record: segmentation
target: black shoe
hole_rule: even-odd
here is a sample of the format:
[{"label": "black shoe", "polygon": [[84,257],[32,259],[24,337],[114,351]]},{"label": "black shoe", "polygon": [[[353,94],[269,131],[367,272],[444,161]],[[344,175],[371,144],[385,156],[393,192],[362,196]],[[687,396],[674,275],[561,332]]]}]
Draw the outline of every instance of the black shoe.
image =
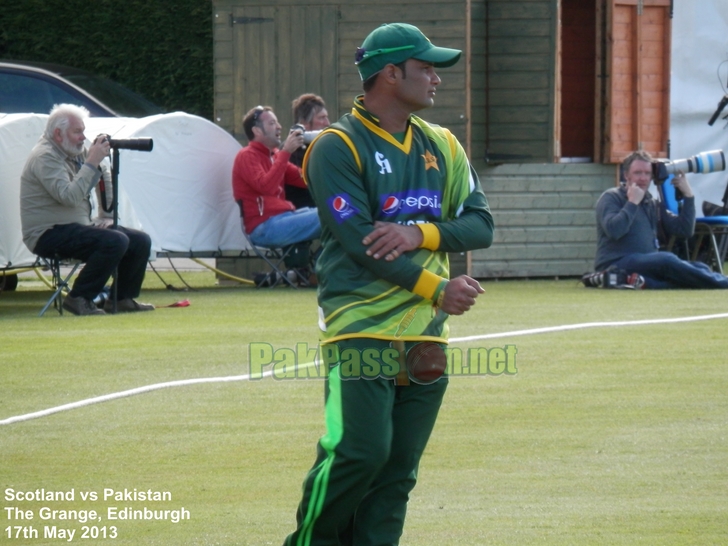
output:
[{"label": "black shoe", "polygon": [[74,297],[68,296],[64,299],[62,307],[66,310],[77,316],[96,315],[105,315],[104,310],[98,308],[93,302],[82,297]]},{"label": "black shoe", "polygon": [[628,273],[624,270],[611,266],[603,271],[583,275],[581,281],[586,287],[611,288],[617,288],[626,285],[629,277]]},{"label": "black shoe", "polygon": [[595,288],[602,287],[605,271],[601,271],[599,272],[587,273],[582,276],[581,281],[585,287],[593,287]]}]

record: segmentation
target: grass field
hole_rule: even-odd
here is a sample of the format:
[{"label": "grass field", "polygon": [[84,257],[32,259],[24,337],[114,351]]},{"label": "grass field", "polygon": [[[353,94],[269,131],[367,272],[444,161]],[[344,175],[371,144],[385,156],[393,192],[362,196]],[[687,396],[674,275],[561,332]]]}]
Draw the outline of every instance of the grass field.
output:
[{"label": "grass field", "polygon": [[[452,344],[459,349],[517,347],[517,374],[452,377],[441,415],[421,465],[420,481],[412,496],[402,544],[409,546],[454,545],[728,545],[728,317],[669,323],[634,322],[728,313],[728,293],[721,291],[611,291],[582,288],[575,280],[483,282],[486,292],[467,316],[451,318],[452,338],[498,334],[503,336]],[[224,381],[165,388],[0,426],[1,544],[58,544],[66,541],[63,529],[72,529],[77,543],[84,527],[107,538],[85,541],[123,545],[279,545],[293,526],[302,478],[313,461],[315,442],[323,430],[323,380]],[[183,379],[246,376],[250,342],[295,349],[297,343],[317,344],[315,292],[215,286],[212,273],[189,273],[184,278],[197,290],[181,293],[166,290],[149,274],[141,300],[163,305],[189,298],[190,307],[161,309],[149,314],[96,317],[59,316],[54,310],[36,317],[49,293],[24,281],[16,292],[0,294],[0,420],[139,387]],[[109,519],[107,510],[127,507],[190,515],[184,521]],[[19,499],[13,493],[43,490],[69,494],[68,500],[38,501]],[[595,322],[625,322],[620,324],[518,335],[509,332]],[[172,498],[160,501],[123,499],[123,491],[168,492]],[[91,509],[99,513],[93,521],[83,521]]]}]

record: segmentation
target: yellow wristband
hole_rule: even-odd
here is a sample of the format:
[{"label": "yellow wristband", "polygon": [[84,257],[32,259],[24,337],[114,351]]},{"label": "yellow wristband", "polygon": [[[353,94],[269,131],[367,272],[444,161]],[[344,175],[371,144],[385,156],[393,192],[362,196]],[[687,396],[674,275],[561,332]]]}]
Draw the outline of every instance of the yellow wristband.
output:
[{"label": "yellow wristband", "polygon": [[441,237],[439,229],[434,223],[420,223],[415,225],[420,229],[423,236],[423,240],[419,247],[433,251],[437,251],[439,249]]},{"label": "yellow wristband", "polygon": [[412,292],[427,300],[435,301],[438,289],[442,281],[446,279],[428,270],[423,269],[419,279],[412,290]]}]

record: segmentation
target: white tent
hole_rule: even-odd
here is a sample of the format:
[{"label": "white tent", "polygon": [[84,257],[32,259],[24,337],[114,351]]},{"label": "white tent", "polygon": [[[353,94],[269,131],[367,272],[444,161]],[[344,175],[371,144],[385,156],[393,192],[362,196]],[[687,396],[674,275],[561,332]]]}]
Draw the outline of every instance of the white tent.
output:
[{"label": "white tent", "polygon": [[27,248],[22,240],[19,205],[20,177],[28,154],[45,128],[47,115],[25,114],[11,114],[9,115],[0,115],[0,269],[32,265],[36,258]]},{"label": "white tent", "polygon": [[143,230],[151,236],[154,251],[197,253],[247,249],[241,230],[239,209],[233,199],[231,178],[233,161],[241,146],[234,138],[221,128],[202,118],[182,113],[174,113],[142,118],[91,118],[86,121],[86,136],[90,139],[101,133],[110,134],[113,139],[153,138],[152,152],[119,149],[119,187],[128,197]]},{"label": "white tent", "polygon": [[[202,118],[182,113],[174,113],[142,118],[90,118],[86,120],[86,135],[89,140],[102,133],[109,134],[116,139],[153,138],[153,149],[149,152],[119,149],[119,224],[142,229],[152,237],[153,251],[198,254],[229,250],[238,251],[246,249],[247,245],[241,231],[239,212],[232,195],[231,175],[234,158],[241,147],[237,141],[221,128]],[[0,268],[32,264],[35,258],[22,243],[19,213],[19,194],[20,176],[27,156],[45,128],[47,115],[33,114],[0,115]]]}]

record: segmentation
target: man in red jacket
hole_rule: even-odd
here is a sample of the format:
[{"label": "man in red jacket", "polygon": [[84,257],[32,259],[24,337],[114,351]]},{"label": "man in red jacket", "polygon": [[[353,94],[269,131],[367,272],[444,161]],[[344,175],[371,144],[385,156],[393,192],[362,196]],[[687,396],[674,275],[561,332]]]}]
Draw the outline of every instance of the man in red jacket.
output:
[{"label": "man in red jacket", "polygon": [[319,238],[321,229],[316,208],[309,207],[298,209],[289,201],[285,199],[284,184],[306,187],[299,168],[289,162],[290,155],[304,144],[301,131],[292,131],[282,144],[281,139],[281,127],[271,107],[257,106],[249,111],[243,118],[243,127],[250,144],[239,152],[235,159],[232,173],[234,199],[242,201],[245,230],[255,245],[271,247],[282,247]]}]

